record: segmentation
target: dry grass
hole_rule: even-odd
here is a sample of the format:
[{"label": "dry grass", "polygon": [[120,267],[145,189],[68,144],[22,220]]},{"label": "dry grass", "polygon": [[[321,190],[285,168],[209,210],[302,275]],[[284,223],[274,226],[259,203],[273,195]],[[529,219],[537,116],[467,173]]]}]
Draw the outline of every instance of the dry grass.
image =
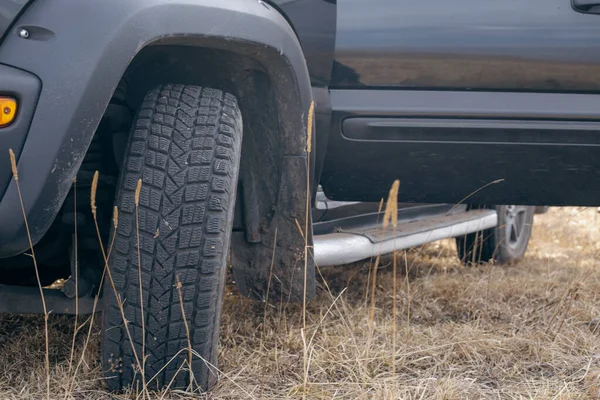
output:
[{"label": "dry grass", "polygon": [[[306,335],[309,368],[306,399],[383,399],[393,397],[411,399],[475,399],[484,398],[589,399],[600,398],[600,292],[600,233],[595,209],[551,209],[547,215],[536,216],[533,241],[525,261],[510,267],[484,266],[477,268],[464,268],[456,262],[452,241],[439,242],[398,257],[398,271],[409,270],[410,292],[410,325],[407,320],[406,276],[398,275],[396,352],[394,356],[392,336],[392,258],[382,258],[378,271],[374,327],[369,331],[368,263],[324,270],[317,298],[308,304]],[[230,284],[227,289],[222,325],[221,366],[224,375],[210,399],[261,399],[302,398],[304,384],[302,323],[302,305],[266,305],[241,298]],[[44,397],[46,390],[44,358],[44,317],[0,316],[0,399],[35,399]],[[95,329],[82,366],[68,394],[66,387],[74,318],[50,315],[50,339],[51,383],[53,398],[98,399],[114,398],[105,393],[99,363],[99,329]],[[154,398],[181,399],[190,397],[182,393],[158,393]],[[81,352],[85,336],[76,338],[76,349]],[[129,394],[115,398],[133,398]]]}]

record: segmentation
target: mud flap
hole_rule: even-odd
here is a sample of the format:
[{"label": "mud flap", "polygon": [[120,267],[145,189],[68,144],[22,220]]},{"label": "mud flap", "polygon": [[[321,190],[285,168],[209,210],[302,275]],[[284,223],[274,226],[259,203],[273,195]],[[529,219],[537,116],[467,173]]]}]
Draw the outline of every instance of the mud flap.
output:
[{"label": "mud flap", "polygon": [[308,217],[308,245],[310,250],[312,245],[312,225],[311,214],[306,215],[306,205],[307,159],[303,156],[284,156],[282,162],[282,172],[280,176],[278,197],[273,216],[270,221],[261,223],[261,241],[257,243],[248,243],[245,231],[233,232],[232,239],[232,262],[234,278],[241,293],[245,296],[264,301],[269,289],[269,301],[280,301],[293,302],[302,301],[304,294],[304,270],[306,265],[307,281],[306,295],[309,299],[314,296],[316,287],[315,264],[309,250],[306,264],[304,258],[305,252],[305,242],[304,233],[306,222]]}]

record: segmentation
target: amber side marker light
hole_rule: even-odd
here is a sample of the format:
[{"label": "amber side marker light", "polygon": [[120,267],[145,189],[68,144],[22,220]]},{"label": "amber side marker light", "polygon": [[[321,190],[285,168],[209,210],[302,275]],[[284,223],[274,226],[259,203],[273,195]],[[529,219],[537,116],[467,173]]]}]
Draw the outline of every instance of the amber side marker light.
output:
[{"label": "amber side marker light", "polygon": [[16,100],[11,98],[5,97],[0,97],[0,128],[5,127],[12,123],[16,115],[17,109],[17,104]]}]

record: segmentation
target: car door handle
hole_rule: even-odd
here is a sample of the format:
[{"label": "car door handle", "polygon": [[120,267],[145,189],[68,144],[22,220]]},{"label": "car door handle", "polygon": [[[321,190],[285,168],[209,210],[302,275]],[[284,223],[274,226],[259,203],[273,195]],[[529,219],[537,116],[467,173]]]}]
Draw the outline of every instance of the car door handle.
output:
[{"label": "car door handle", "polygon": [[600,14],[600,0],[572,0],[572,5],[575,10],[581,12],[589,13]]}]

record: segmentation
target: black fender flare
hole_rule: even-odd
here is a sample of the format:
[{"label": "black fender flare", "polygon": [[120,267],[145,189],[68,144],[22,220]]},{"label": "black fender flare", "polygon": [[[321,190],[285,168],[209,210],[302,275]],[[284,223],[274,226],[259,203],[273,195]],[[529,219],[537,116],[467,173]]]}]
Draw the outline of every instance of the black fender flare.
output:
[{"label": "black fender flare", "polygon": [[[58,213],[67,195],[95,131],[115,89],[130,63],[141,49],[154,43],[169,40],[188,45],[224,49],[249,56],[263,65],[273,83],[278,109],[280,131],[287,137],[281,150],[283,167],[280,182],[285,188],[278,190],[279,202],[275,215],[270,217],[267,232],[275,227],[290,234],[286,237],[287,259],[290,253],[300,256],[304,253],[304,239],[296,227],[296,220],[304,221],[307,216],[302,202],[306,195],[306,181],[310,163],[307,151],[307,120],[312,94],[306,62],[297,37],[285,18],[273,8],[260,0],[104,0],[100,2],[87,2],[67,0],[33,1],[19,19],[0,47],[0,62],[35,74],[42,83],[42,90],[23,148],[16,149],[21,187],[33,243],[38,242],[48,229]],[[29,245],[21,213],[15,182],[11,181],[0,203],[0,257],[7,257],[27,251]],[[244,249],[242,261],[253,265],[269,264],[271,257],[272,232],[264,235],[264,243]],[[16,33],[25,28],[30,34],[28,38],[22,38]],[[314,277],[310,277],[309,296],[314,292]]]}]

